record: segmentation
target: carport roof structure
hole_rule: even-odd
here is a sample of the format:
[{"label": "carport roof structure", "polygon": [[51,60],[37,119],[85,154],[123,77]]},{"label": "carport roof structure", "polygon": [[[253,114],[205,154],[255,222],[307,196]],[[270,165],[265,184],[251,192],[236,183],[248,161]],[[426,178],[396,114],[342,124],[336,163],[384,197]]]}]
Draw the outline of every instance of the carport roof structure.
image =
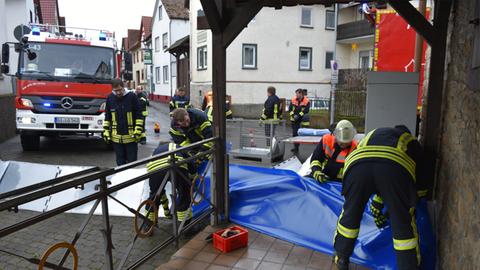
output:
[{"label": "carport roof structure", "polygon": [[[213,72],[212,84],[214,103],[214,134],[221,138],[215,149],[214,190],[214,198],[217,209],[216,222],[222,214],[228,219],[228,161],[225,144],[226,138],[225,106],[226,90],[226,49],[263,7],[272,7],[278,9],[289,6],[304,5],[321,5],[330,6],[334,4],[345,4],[354,2],[361,3],[366,2],[361,0],[352,1],[348,0],[200,0],[205,16],[207,26],[212,32],[212,46]],[[431,171],[432,186],[435,175],[436,160],[439,149],[440,122],[446,49],[447,31],[453,0],[434,0],[434,13],[433,24],[428,20],[407,0],[380,0],[367,2],[386,2],[392,7],[422,36],[431,47],[430,74],[427,94],[423,110],[422,131],[423,144],[425,148],[428,165]],[[189,0],[185,0],[185,5],[189,7]],[[197,19],[202,21],[202,16]]]}]

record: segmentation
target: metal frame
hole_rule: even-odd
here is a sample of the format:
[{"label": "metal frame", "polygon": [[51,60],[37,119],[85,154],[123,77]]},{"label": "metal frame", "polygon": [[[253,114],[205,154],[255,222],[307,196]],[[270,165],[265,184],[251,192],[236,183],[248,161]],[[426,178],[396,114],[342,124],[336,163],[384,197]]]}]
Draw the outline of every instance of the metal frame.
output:
[{"label": "metal frame", "polygon": [[[112,199],[143,220],[142,226],[150,221],[142,214],[113,197],[111,194],[131,186],[148,178],[152,175],[162,171],[168,171],[171,177],[165,177],[156,194],[160,194],[169,179],[172,184],[172,197],[176,199],[176,187],[178,181],[190,181],[187,176],[180,173],[181,179],[176,179],[174,172],[178,173],[179,166],[198,159],[207,157],[213,153],[216,149],[200,152],[193,156],[181,161],[175,161],[174,154],[192,150],[208,142],[218,143],[219,138],[215,137],[192,144],[186,147],[163,153],[114,168],[106,169],[93,168],[12,191],[0,195],[0,211],[17,210],[18,206],[55,193],[74,188],[78,188],[88,183],[98,181],[98,191],[82,198],[14,224],[0,229],[0,239],[11,234],[77,207],[94,201],[94,204],[73,238],[71,243],[74,247],[101,202],[102,206],[103,230],[105,251],[106,269],[114,269],[112,251],[113,247],[112,240],[112,227],[110,220],[108,205],[108,198]],[[127,269],[133,269],[139,266],[165,247],[174,242],[177,247],[180,236],[214,212],[216,208],[215,204],[210,201],[210,208],[194,219],[186,226],[184,221],[179,225],[176,216],[176,200],[172,198],[172,212],[173,216],[172,231],[169,237],[146,254],[127,267]],[[149,162],[166,156],[171,156],[169,165],[153,172],[149,172],[140,176],[130,179],[120,184],[110,187],[106,177],[143,165]],[[123,258],[117,266],[117,270],[123,268],[138,237],[138,233],[127,248]],[[61,269],[71,251],[67,250],[59,264],[46,263],[51,266],[57,266]],[[38,264],[38,260],[25,258],[30,262]],[[205,198],[200,189],[195,192]],[[209,164],[203,176],[208,173]]]}]

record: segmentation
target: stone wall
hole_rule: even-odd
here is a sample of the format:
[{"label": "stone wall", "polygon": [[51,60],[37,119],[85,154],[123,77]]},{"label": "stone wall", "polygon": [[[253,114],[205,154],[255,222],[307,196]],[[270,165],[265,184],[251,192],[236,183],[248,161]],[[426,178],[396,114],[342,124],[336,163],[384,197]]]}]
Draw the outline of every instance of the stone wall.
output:
[{"label": "stone wall", "polygon": [[15,135],[16,127],[15,116],[15,112],[14,95],[0,95],[0,121],[1,125],[0,130],[0,143],[7,139],[12,137]]},{"label": "stone wall", "polygon": [[438,178],[435,198],[437,203],[436,220],[438,236],[438,263],[439,269],[480,269],[480,170],[480,92],[472,89],[467,83],[472,64],[474,32],[474,26],[468,22],[474,18],[475,0],[454,1],[453,14],[450,29],[447,64],[446,87],[444,98],[444,105],[440,160]]}]

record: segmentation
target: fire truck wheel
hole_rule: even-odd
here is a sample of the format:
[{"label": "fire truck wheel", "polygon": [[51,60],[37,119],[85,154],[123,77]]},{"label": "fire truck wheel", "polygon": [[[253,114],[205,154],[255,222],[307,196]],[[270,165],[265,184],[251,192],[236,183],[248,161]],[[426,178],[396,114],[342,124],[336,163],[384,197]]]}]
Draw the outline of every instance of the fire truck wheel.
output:
[{"label": "fire truck wheel", "polygon": [[24,151],[35,151],[39,150],[40,142],[40,136],[38,135],[33,135],[21,134],[20,139],[21,137],[21,144]]}]

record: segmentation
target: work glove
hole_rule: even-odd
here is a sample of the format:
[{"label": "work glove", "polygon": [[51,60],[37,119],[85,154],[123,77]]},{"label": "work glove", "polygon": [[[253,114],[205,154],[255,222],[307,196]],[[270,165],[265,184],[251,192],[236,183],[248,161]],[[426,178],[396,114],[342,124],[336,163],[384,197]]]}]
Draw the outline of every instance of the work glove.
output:
[{"label": "work glove", "polygon": [[314,179],[320,183],[325,183],[328,179],[328,178],[322,171],[318,170],[312,173],[314,174],[312,175]]},{"label": "work glove", "polygon": [[383,214],[382,209],[384,208],[383,201],[381,201],[381,198],[376,195],[375,196],[370,205],[370,210],[374,219],[374,221],[376,225],[379,229],[384,228],[387,224],[387,216]]},{"label": "work glove", "polygon": [[264,122],[262,121],[264,120],[259,120],[258,123],[259,126],[262,126]]},{"label": "work glove", "polygon": [[102,137],[107,144],[109,144],[111,141],[111,135],[109,130],[104,130],[102,134]]}]

